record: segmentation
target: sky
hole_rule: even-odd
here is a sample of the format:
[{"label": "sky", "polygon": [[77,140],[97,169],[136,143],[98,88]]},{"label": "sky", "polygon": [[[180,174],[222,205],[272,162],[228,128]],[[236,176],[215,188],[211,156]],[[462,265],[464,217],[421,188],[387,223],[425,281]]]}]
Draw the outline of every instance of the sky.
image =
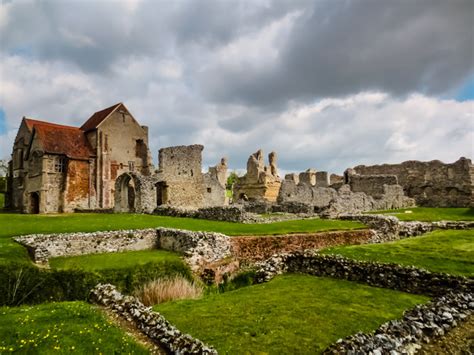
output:
[{"label": "sky", "polygon": [[156,162],[158,148],[175,145],[204,144],[203,166],[214,165],[225,155],[232,170],[245,168],[248,156],[261,148],[265,154],[276,150],[281,173],[298,172],[310,168],[338,173],[358,164],[398,163],[407,160],[440,160],[451,163],[462,156],[473,159],[474,153],[474,0],[392,0],[317,0],[313,1],[285,0],[213,0],[187,1],[107,0],[19,1],[0,0],[0,160],[10,157],[13,141],[23,116],[70,125],[79,126],[96,111],[122,101],[141,124],[149,126],[150,149]]}]

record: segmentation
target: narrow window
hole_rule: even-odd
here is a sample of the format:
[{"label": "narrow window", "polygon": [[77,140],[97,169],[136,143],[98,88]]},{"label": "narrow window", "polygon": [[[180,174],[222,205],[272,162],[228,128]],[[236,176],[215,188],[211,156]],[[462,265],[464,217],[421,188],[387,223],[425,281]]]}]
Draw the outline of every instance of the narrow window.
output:
[{"label": "narrow window", "polygon": [[66,159],[63,157],[57,157],[55,160],[55,162],[54,169],[56,173],[62,173],[66,171]]},{"label": "narrow window", "polygon": [[210,187],[208,187],[207,190],[208,193],[212,193],[210,192],[212,191]]},{"label": "narrow window", "polygon": [[24,162],[23,163],[24,159],[24,156],[23,149],[19,149],[18,151],[18,155],[19,165],[18,165],[20,169],[23,169],[24,165],[23,166]]},{"label": "narrow window", "polygon": [[129,171],[132,172],[134,171],[134,161],[129,161],[128,164]]}]

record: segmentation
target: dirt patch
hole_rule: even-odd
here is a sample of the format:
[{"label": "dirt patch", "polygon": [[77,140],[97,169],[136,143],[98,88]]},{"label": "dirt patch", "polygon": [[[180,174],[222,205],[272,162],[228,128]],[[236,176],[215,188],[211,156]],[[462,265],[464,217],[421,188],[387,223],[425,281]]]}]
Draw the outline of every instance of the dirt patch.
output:
[{"label": "dirt patch", "polygon": [[347,245],[366,244],[373,236],[371,230],[363,229],[365,230],[343,231],[334,231],[314,233],[296,234],[261,236],[239,236],[231,238],[232,250],[232,254],[236,259],[256,261],[264,260],[277,253],[283,253],[307,250],[308,249],[321,249],[341,245]]},{"label": "dirt patch", "polygon": [[474,315],[471,315],[468,319],[460,324],[445,335],[428,344],[424,344],[418,351],[417,354],[421,354],[425,355],[432,354],[474,354]]}]

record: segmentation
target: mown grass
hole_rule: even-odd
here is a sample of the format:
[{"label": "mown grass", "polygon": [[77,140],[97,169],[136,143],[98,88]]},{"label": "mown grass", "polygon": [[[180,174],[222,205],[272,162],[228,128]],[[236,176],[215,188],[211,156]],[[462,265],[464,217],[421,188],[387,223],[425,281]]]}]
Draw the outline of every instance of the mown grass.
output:
[{"label": "mown grass", "polygon": [[43,354],[57,353],[102,354],[130,353],[139,354],[148,354],[149,352],[123,331],[109,321],[94,307],[84,302],[64,302],[60,303],[49,303],[36,306],[0,307],[0,353]]},{"label": "mown grass", "polygon": [[424,268],[430,271],[447,273],[467,276],[471,277],[474,276],[474,230],[439,230],[421,236],[388,243],[379,244],[335,247],[323,250],[322,252],[328,254],[339,254],[349,258],[360,260],[377,261],[387,263],[396,263],[404,265],[411,265]]},{"label": "mown grass", "polygon": [[56,269],[79,269],[87,271],[92,271],[110,269],[115,269],[117,270],[130,268],[139,265],[144,265],[148,263],[183,263],[179,255],[179,254],[163,250],[143,250],[141,251],[134,251],[115,253],[109,253],[93,254],[68,257],[58,257],[50,259],[49,263],[51,268]]},{"label": "mown grass", "polygon": [[474,221],[474,208],[438,208],[417,207],[413,208],[409,208],[396,210],[390,210],[370,212],[373,213],[392,215],[403,221],[439,221],[443,220],[454,221]]},{"label": "mown grass", "polygon": [[352,282],[304,275],[282,275],[267,283],[243,288],[233,291],[220,294],[212,294],[202,299],[179,301],[158,305],[153,307],[181,330],[188,333],[213,346],[221,353],[238,354],[250,353],[291,354],[306,354],[321,353],[325,348],[338,339],[362,331],[372,331],[385,321],[401,317],[404,310],[412,307],[416,304],[428,301],[427,297],[408,294],[391,290],[371,287]]},{"label": "mown grass", "polygon": [[31,234],[61,233],[68,232],[87,232],[107,230],[133,229],[161,227],[177,228],[198,231],[211,231],[223,233],[229,235],[265,235],[295,233],[365,228],[361,223],[346,221],[313,219],[278,222],[266,224],[246,224],[214,221],[186,218],[133,214],[67,214],[45,215],[33,215],[2,213],[0,217],[0,264],[12,261],[21,261],[28,262],[26,250],[11,239],[12,236]]}]

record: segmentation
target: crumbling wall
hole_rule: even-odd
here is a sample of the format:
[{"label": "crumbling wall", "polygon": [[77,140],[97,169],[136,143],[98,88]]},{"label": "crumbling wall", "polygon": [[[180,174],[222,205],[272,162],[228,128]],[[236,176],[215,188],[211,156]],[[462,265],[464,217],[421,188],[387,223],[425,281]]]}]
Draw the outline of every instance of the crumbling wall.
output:
[{"label": "crumbling wall", "polygon": [[473,201],[473,176],[472,171],[473,167],[470,159],[462,158],[452,164],[446,164],[438,160],[426,162],[416,161],[407,161],[400,164],[388,164],[368,166],[361,165],[354,168],[355,172],[361,175],[395,175],[398,180],[398,184],[402,186],[406,195],[415,199],[417,205],[421,206],[440,207],[465,207],[474,206]]},{"label": "crumbling wall", "polygon": [[157,179],[155,176],[146,176],[134,173],[125,173],[116,178],[114,197],[115,201],[114,206],[114,212],[121,212],[152,213],[156,207],[157,195],[156,187]]},{"label": "crumbling wall", "polygon": [[[315,212],[324,215],[334,217],[344,213],[353,213],[381,209],[390,209],[395,208],[410,207],[414,205],[414,200],[405,196],[402,188],[398,185],[388,185],[384,184],[380,186],[372,187],[367,186],[365,182],[370,180],[359,179],[355,180],[356,191],[352,191],[350,184],[341,184],[339,188],[314,186],[306,182],[301,180],[301,174],[299,179],[295,179],[295,175],[289,173],[282,183],[277,202],[282,205],[290,203],[294,203],[308,206]],[[393,182],[395,177],[384,179],[378,179],[377,182]],[[357,191],[357,188],[364,191]],[[366,193],[369,192],[372,196]]]},{"label": "crumbling wall", "polygon": [[163,148],[159,150],[159,176],[158,180],[163,182],[162,200],[162,204],[188,208],[197,208],[202,206],[203,196],[203,178],[201,170],[202,159],[201,154],[203,149],[203,145],[191,145],[189,146],[178,146]]},{"label": "crumbling wall", "polygon": [[192,145],[188,146],[178,146],[159,149],[159,169],[157,179],[157,199],[158,205],[166,205],[193,209],[202,207],[213,206],[221,206],[226,204],[225,187],[227,168],[227,162],[225,158],[222,158],[220,163],[215,166],[210,168],[208,173],[203,174],[201,170],[202,160],[202,151],[204,147],[201,145]]},{"label": "crumbling wall", "polygon": [[348,182],[353,192],[362,192],[376,199],[382,198],[385,192],[385,185],[398,185],[397,177],[394,175],[362,175],[354,174],[350,176]]},{"label": "crumbling wall", "polygon": [[275,152],[271,152],[268,157],[269,159],[269,165],[265,167],[262,149],[250,155],[247,164],[247,173],[242,177],[238,178],[233,187],[233,197],[234,201],[245,200],[255,201],[264,200],[273,202],[277,200],[281,184],[281,180],[278,175],[277,164],[277,156]]}]

